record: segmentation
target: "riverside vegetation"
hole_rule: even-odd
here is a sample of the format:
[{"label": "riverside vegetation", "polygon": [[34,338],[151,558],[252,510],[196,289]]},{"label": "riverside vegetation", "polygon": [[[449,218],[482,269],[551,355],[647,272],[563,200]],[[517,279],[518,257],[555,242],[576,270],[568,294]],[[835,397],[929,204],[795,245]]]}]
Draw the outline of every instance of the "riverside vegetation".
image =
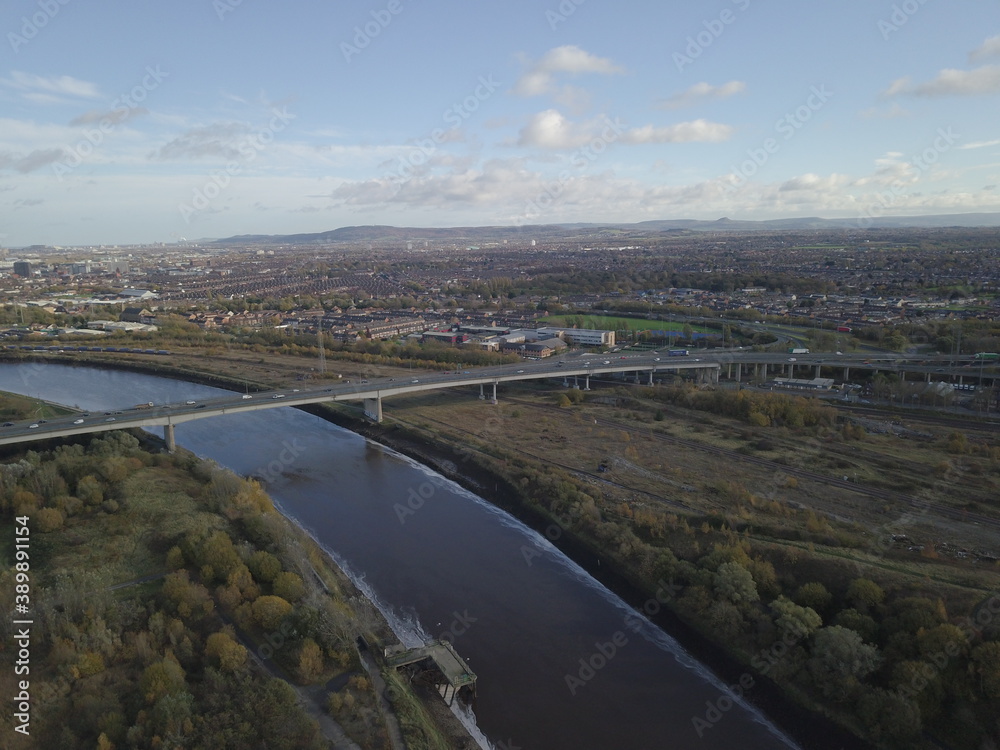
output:
[{"label": "riverside vegetation", "polygon": [[[680,381],[675,386],[603,388],[589,393],[530,384],[505,388],[498,406],[444,392],[391,400],[385,425],[367,432],[400,449],[423,443],[451,449],[455,478],[471,468],[496,480],[513,507],[543,514],[560,535],[581,541],[651,598],[663,589],[673,592],[665,605],[764,681],[772,683],[788,697],[880,747],[931,748],[936,741],[957,749],[982,750],[1000,742],[1000,590],[996,529],[938,513],[935,507],[999,518],[1000,450],[995,430],[917,423],[911,428],[845,414],[816,400],[750,391],[699,389]],[[219,359],[198,359],[200,371],[241,367],[263,387],[309,375],[315,360],[288,352],[256,374],[251,353],[227,347]],[[346,376],[378,376],[372,356],[357,349],[333,353]],[[705,731],[725,714],[716,707],[692,718],[692,731]],[[864,492],[864,488],[908,493],[923,504],[911,506]],[[342,423],[357,412],[341,406],[315,408]],[[862,494],[818,480],[815,473],[857,485]],[[157,372],[171,369],[156,361]]]},{"label": "riverside vegetation", "polygon": [[[43,449],[7,454],[0,464],[0,599],[12,603],[14,516],[30,517],[33,633],[31,663],[32,722],[30,738],[14,732],[10,711],[0,716],[0,730],[9,748],[323,748],[330,746],[317,719],[326,710],[363,749],[390,747],[370,678],[361,666],[354,639],[360,634],[375,647],[395,641],[381,616],[305,534],[280,515],[259,485],[183,451],[171,456],[124,430],[77,441],[52,441]],[[402,680],[394,680],[393,696],[408,747],[441,749],[454,746]],[[15,676],[13,668],[0,670],[0,694],[15,696]],[[0,643],[13,643],[9,617],[0,624]]]},{"label": "riverside vegetation", "polygon": [[[763,678],[780,687],[791,700],[828,717],[876,747],[988,749],[1000,744],[1000,582],[996,527],[984,528],[937,516],[936,506],[910,508],[825,485],[813,471],[840,481],[847,471],[872,488],[887,487],[948,508],[966,508],[998,520],[997,492],[1000,487],[1000,447],[995,432],[936,427],[909,430],[904,438],[864,420],[851,419],[817,400],[757,392],[698,389],[682,384],[673,387],[551,391],[530,385],[508,390],[497,406],[434,395],[395,401],[388,412],[398,425],[387,437],[412,435],[453,447],[460,473],[472,465],[501,478],[518,504],[547,518],[540,527],[551,539],[574,538],[747,666],[743,684]],[[699,737],[724,718],[728,697],[691,719]]]}]

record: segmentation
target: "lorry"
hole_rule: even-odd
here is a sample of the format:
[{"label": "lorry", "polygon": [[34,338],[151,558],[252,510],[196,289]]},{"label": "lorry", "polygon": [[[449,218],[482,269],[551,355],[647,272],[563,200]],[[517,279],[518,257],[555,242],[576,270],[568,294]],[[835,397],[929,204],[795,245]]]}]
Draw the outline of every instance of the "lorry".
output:
[{"label": "lorry", "polygon": [[786,350],[790,354],[808,354],[810,350],[807,348],[801,348],[790,347]]},{"label": "lorry", "polygon": [[154,406],[154,402],[146,402],[135,405],[131,409],[138,410],[150,409]]}]

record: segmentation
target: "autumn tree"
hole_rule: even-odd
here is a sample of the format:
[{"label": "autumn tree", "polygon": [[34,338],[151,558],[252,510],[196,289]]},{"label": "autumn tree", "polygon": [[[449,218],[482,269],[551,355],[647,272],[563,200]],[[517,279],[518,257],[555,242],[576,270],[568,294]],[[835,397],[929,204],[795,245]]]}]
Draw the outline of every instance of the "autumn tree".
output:
[{"label": "autumn tree", "polygon": [[221,631],[207,636],[204,654],[224,672],[231,672],[243,666],[246,662],[248,653],[246,647],[234,640],[227,632]]},{"label": "autumn tree", "polygon": [[260,597],[251,604],[251,609],[254,620],[265,630],[274,630],[278,628],[282,621],[292,610],[292,605],[284,599],[278,596],[266,595]]},{"label": "autumn tree", "polygon": [[305,594],[305,587],[302,578],[298,575],[294,573],[286,571],[278,574],[275,578],[272,585],[272,590],[275,595],[293,603],[299,601]]},{"label": "autumn tree", "polygon": [[857,690],[861,681],[878,667],[880,660],[878,650],[875,646],[864,643],[859,634],[852,630],[838,626],[828,626],[818,630],[814,635],[808,667],[815,684],[826,697],[839,701],[848,700]]}]

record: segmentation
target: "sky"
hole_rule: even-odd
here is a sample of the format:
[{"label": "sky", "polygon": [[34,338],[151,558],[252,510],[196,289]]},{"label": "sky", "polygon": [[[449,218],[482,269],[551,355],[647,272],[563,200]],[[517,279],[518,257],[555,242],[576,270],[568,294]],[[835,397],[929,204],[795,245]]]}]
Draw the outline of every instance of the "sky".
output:
[{"label": "sky", "polygon": [[856,218],[860,227],[880,216],[1000,211],[1000,7],[992,0],[839,0],[835,3],[797,0],[380,0],[355,2],[238,0],[6,0],[0,13],[0,246],[165,243],[246,234],[317,232],[351,225],[452,226],[699,219]]}]

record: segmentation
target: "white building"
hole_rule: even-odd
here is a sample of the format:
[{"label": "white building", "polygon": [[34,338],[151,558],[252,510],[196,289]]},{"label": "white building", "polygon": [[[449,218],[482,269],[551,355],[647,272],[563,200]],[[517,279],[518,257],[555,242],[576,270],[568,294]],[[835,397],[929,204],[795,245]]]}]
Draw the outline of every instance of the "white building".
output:
[{"label": "white building", "polygon": [[615,331],[588,329],[580,329],[540,328],[536,330],[540,339],[553,336],[561,338],[569,343],[584,346],[615,346]]}]

